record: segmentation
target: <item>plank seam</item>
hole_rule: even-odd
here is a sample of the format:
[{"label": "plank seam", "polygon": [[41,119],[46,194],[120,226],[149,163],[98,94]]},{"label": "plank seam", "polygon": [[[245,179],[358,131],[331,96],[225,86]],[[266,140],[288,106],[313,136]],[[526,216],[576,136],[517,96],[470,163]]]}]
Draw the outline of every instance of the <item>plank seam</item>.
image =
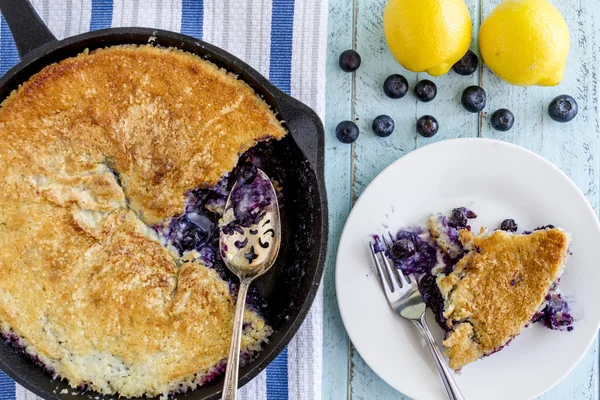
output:
[{"label": "plank seam", "polygon": [[[350,161],[351,165],[351,184],[350,186],[351,194],[350,198],[351,204],[350,210],[357,199],[355,187],[356,167],[355,161],[356,157],[356,147],[355,143],[351,143],[351,157]],[[352,342],[349,339],[348,346],[348,376],[347,399],[352,400],[353,361],[352,360],[354,349]],[[357,122],[356,107],[356,76],[357,72],[355,70],[352,74],[351,105],[350,103],[351,119],[353,122]],[[358,0],[353,0],[353,17],[352,48],[357,51],[358,2]]]}]

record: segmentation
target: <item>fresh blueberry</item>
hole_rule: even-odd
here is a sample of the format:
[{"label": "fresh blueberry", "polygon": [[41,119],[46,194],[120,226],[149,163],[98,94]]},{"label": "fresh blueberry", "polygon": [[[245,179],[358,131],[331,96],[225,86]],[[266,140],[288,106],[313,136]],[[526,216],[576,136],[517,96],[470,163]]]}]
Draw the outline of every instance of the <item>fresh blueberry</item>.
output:
[{"label": "fresh blueberry", "polygon": [[461,102],[464,108],[468,111],[473,113],[477,113],[481,111],[485,108],[487,97],[486,93],[484,89],[478,86],[468,86],[463,92],[461,98]]},{"label": "fresh blueberry", "polygon": [[514,123],[514,116],[510,110],[506,109],[500,109],[496,111],[491,115],[491,126],[495,129],[502,132],[507,131],[511,129]]},{"label": "fresh blueberry", "polygon": [[339,58],[339,65],[342,70],[346,72],[354,72],[360,67],[361,63],[361,58],[359,54],[354,50],[347,50],[342,52]]},{"label": "fresh blueberry", "polygon": [[409,86],[408,82],[404,76],[397,74],[393,74],[388,77],[384,82],[383,86],[384,92],[387,96],[394,99],[398,99],[404,97],[408,91]]},{"label": "fresh blueberry", "polygon": [[439,127],[438,122],[434,117],[429,115],[426,115],[419,118],[416,123],[417,131],[421,136],[428,138],[434,136],[437,132]]},{"label": "fresh blueberry", "polygon": [[468,51],[461,60],[454,64],[453,69],[457,74],[465,76],[472,75],[477,69],[479,61],[478,57],[473,51],[469,50]]},{"label": "fresh blueberry", "polygon": [[391,251],[391,255],[395,258],[400,260],[404,260],[411,256],[415,254],[416,250],[415,244],[411,240],[407,239],[402,239],[395,242],[392,246]]},{"label": "fresh blueberry", "polygon": [[578,105],[574,98],[568,95],[560,95],[553,99],[549,105],[548,110],[549,115],[554,121],[561,122],[568,122],[575,118],[578,112]]},{"label": "fresh blueberry", "polygon": [[359,130],[356,124],[350,121],[342,121],[337,125],[336,130],[336,136],[340,142],[348,144],[352,143],[358,139],[359,134]]},{"label": "fresh blueberry", "polygon": [[385,137],[389,136],[393,133],[395,125],[394,120],[390,116],[384,115],[380,115],[373,120],[372,127],[373,131],[377,136],[381,137]]},{"label": "fresh blueberry", "polygon": [[437,87],[433,81],[427,80],[420,80],[416,85],[414,91],[415,94],[418,99],[423,102],[430,102],[436,97],[437,93]]},{"label": "fresh blueberry", "polygon": [[504,220],[503,220],[500,226],[500,229],[504,231],[512,232],[516,232],[518,230],[518,226],[516,222],[512,219],[506,219]]}]

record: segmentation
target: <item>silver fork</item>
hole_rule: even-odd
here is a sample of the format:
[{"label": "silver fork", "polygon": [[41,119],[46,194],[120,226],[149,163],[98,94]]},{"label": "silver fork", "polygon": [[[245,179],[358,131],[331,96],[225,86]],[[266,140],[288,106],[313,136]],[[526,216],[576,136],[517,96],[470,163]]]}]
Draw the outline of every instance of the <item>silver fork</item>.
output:
[{"label": "silver fork", "polygon": [[[426,306],[418,289],[416,276],[412,275],[406,276],[398,270],[392,266],[388,259],[383,251],[376,251],[372,241],[369,245],[385,294],[391,307],[396,314],[412,322],[423,336],[433,357],[450,400],[466,400],[453,377],[453,372],[448,366],[435,342],[427,324],[425,311]],[[383,237],[384,242],[389,252],[390,246],[387,240]]]}]

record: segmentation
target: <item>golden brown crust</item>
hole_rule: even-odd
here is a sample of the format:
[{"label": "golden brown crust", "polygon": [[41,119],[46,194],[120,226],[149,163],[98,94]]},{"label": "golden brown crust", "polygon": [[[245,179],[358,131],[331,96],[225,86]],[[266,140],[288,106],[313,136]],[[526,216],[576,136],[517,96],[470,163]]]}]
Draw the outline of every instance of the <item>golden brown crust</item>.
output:
[{"label": "golden brown crust", "polygon": [[239,154],[247,150],[258,141],[268,138],[279,139],[285,135],[284,129],[265,103],[257,97],[248,85],[196,56],[177,50],[152,47],[117,46],[83,54],[46,67],[24,84],[4,102],[0,120],[1,139],[10,142],[14,151],[11,155],[18,164],[30,164],[27,172],[47,176],[84,174],[103,162],[118,171],[131,206],[147,223],[154,224],[182,212],[185,192],[191,188],[214,185],[235,166]]},{"label": "golden brown crust", "polygon": [[452,330],[443,344],[447,347],[451,367],[456,370],[481,357],[492,353],[520,332],[528,324],[535,313],[544,303],[544,299],[553,283],[560,277],[567,255],[570,240],[568,234],[558,229],[547,229],[534,232],[530,235],[512,234],[501,231],[475,236],[467,230],[460,230],[460,237],[466,249],[473,249],[458,262],[454,271],[447,276],[438,277],[438,285],[446,302],[444,314],[448,325]]},{"label": "golden brown crust", "polygon": [[[200,186],[213,186],[236,165],[238,154],[265,138],[279,139],[286,133],[266,104],[255,95],[249,86],[197,57],[180,51],[150,47],[120,46],[85,53],[50,66],[34,76],[4,102],[0,114],[0,320],[2,331],[17,334],[27,349],[75,386],[87,382],[93,390],[130,396],[153,395],[196,386],[204,376],[227,355],[233,315],[233,302],[227,282],[198,262],[175,259],[146,224],[154,224],[183,211],[185,191]],[[256,351],[270,330],[259,316],[247,310],[246,318],[251,324],[244,335],[243,348]]]}]

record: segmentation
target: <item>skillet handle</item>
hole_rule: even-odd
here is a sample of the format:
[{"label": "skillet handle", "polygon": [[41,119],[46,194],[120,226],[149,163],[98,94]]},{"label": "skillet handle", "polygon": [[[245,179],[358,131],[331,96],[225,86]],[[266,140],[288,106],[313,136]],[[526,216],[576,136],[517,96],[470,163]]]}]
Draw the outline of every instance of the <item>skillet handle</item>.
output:
[{"label": "skillet handle", "polygon": [[324,129],[320,118],[313,110],[304,104],[288,95],[282,93],[277,97],[277,101],[280,105],[279,110],[281,117],[287,125],[290,133],[294,140],[305,156],[314,170],[319,173],[322,173],[324,169]]},{"label": "skillet handle", "polygon": [[31,4],[28,0],[0,0],[0,9],[13,35],[20,58],[22,58],[34,50],[48,43],[56,40],[56,38],[40,18]]}]

